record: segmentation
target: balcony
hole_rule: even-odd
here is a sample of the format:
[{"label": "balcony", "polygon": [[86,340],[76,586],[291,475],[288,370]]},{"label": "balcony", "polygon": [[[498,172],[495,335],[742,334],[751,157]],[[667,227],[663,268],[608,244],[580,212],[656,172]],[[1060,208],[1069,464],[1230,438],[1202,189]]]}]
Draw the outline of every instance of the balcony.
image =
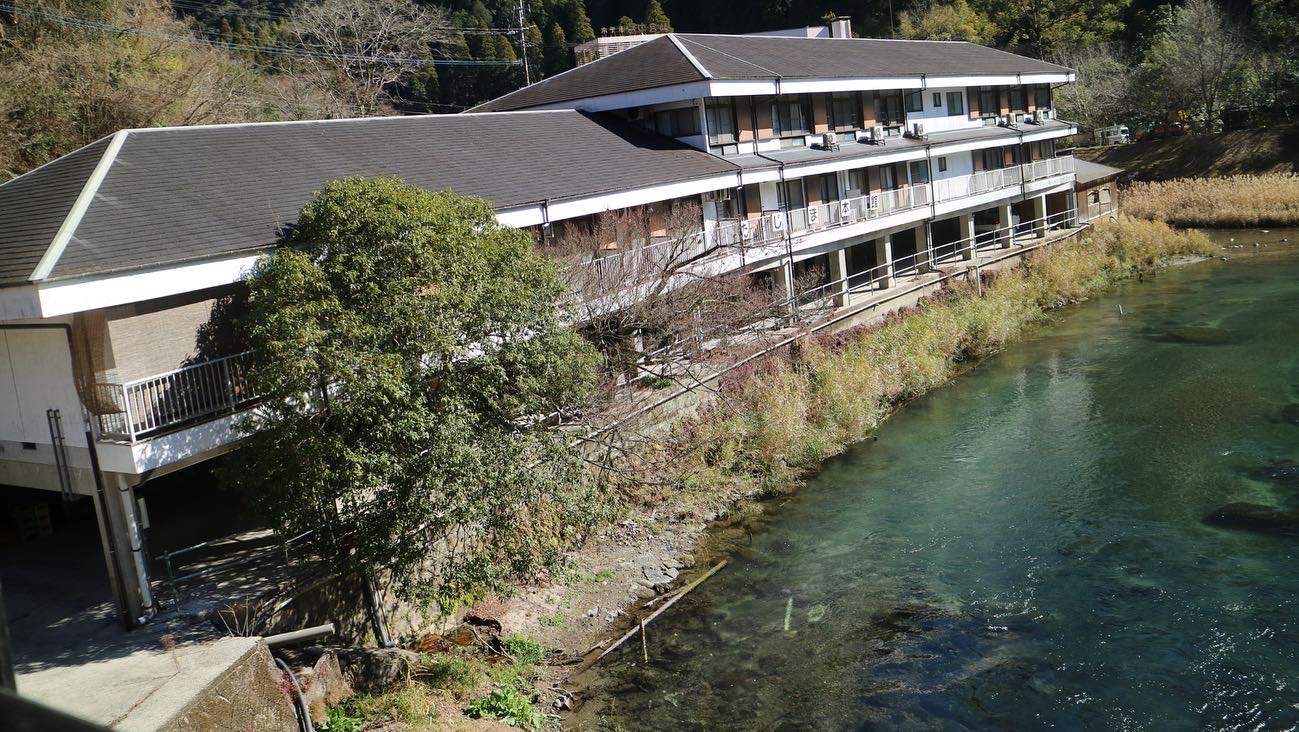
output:
[{"label": "balcony", "polygon": [[133,443],[241,410],[256,399],[247,377],[249,353],[245,352],[187,366],[173,371],[124,383],[101,383],[93,385],[99,411],[108,412],[97,415],[101,438]]},{"label": "balcony", "polygon": [[929,187],[925,186],[915,186],[894,190],[879,192],[833,202],[818,204],[790,211],[790,224],[792,233],[801,233],[828,229],[876,219],[926,206],[930,203]]},{"label": "balcony", "polygon": [[995,170],[981,171],[968,175],[936,180],[932,182],[935,201],[939,203],[977,195],[992,191],[1020,186],[1020,185],[1060,175],[1071,174],[1074,169],[1074,160],[1072,156],[1062,156]]}]

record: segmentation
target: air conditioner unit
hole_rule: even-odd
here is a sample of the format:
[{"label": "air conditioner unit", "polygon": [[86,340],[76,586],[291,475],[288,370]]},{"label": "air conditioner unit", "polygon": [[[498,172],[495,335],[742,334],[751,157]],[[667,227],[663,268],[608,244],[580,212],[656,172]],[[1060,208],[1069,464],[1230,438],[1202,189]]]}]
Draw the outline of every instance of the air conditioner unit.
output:
[{"label": "air conditioner unit", "polygon": [[1013,127],[1012,118],[1008,115],[1004,116],[998,116],[997,121],[998,125],[1004,127]]},{"label": "air conditioner unit", "polygon": [[885,128],[882,126],[873,126],[870,131],[870,138],[873,143],[878,144],[883,144],[885,141]]},{"label": "air conditioner unit", "polygon": [[923,123],[919,122],[913,122],[911,126],[911,134],[914,139],[923,139],[925,135],[925,128]]},{"label": "air conditioner unit", "polygon": [[1032,123],[1039,125],[1043,124],[1046,118],[1046,114],[1044,110],[1038,109],[1033,112]]},{"label": "air conditioner unit", "polygon": [[838,151],[840,147],[837,134],[833,131],[828,131],[823,134],[823,148],[829,151]]}]

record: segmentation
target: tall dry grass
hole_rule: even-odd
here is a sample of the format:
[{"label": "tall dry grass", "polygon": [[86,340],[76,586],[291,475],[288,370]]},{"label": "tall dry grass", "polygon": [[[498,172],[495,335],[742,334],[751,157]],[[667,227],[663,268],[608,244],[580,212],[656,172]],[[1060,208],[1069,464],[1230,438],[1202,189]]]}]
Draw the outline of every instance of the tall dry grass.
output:
[{"label": "tall dry grass", "polygon": [[780,491],[796,485],[800,476],[873,431],[897,405],[949,381],[965,364],[999,350],[1046,317],[1049,310],[1092,293],[1134,273],[1156,267],[1179,255],[1207,256],[1221,251],[1202,233],[1177,231],[1162,223],[1123,217],[1116,222],[1099,225],[1078,241],[1033,253],[1022,266],[986,279],[982,297],[973,283],[953,283],[915,308],[893,316],[880,325],[812,339],[789,355],[768,358],[760,367],[723,386],[723,398],[699,416],[679,424],[674,434],[692,455],[672,482],[713,495]]},{"label": "tall dry grass", "polygon": [[1218,178],[1191,178],[1160,182],[1136,183],[1123,193],[1122,209],[1131,216],[1159,221],[1182,227],[1242,227],[1299,225],[1299,176],[1292,174],[1270,174],[1255,176],[1234,176]]}]

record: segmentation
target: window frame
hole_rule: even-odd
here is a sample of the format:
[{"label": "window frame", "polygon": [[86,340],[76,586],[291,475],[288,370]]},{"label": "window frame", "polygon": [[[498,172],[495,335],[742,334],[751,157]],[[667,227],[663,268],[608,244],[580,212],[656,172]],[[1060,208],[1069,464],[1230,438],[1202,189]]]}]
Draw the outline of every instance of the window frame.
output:
[{"label": "window frame", "polygon": [[[707,133],[709,146],[720,146],[732,144],[738,142],[739,133],[736,106],[733,98],[725,98],[724,101],[709,100],[705,102],[704,114],[707,124]],[[713,124],[715,119],[720,122],[726,112],[730,114],[725,115],[729,122],[730,128],[729,132],[719,134]]]},{"label": "window frame", "polygon": [[[926,185],[931,182],[932,178],[929,167],[928,160],[915,160],[908,163],[908,178],[909,184],[913,186]],[[921,174],[918,179],[914,174],[915,171],[920,171]]]},{"label": "window frame", "polygon": [[952,91],[946,93],[947,113],[950,116],[966,114],[963,92],[957,91]]},{"label": "window frame", "polygon": [[[905,103],[903,91],[882,94],[876,97],[876,114],[877,124],[886,127],[899,126],[905,123]],[[894,105],[893,113],[898,116],[890,116],[890,108]]]},{"label": "window frame", "polygon": [[946,156],[941,156],[937,158],[937,172],[947,172],[948,168],[947,160]]},{"label": "window frame", "polygon": [[[981,87],[979,90],[979,100],[980,114],[981,118],[986,118],[999,116],[1001,107],[1000,94],[997,88],[993,87]],[[989,97],[991,97],[991,104],[989,104]]]},{"label": "window frame", "polygon": [[1052,109],[1052,87],[1048,84],[1039,86],[1034,89],[1034,103],[1035,109]]},{"label": "window frame", "polygon": [[[812,133],[806,100],[799,96],[792,99],[785,99],[777,98],[772,100],[772,126],[774,136],[778,138],[788,138],[805,136]],[[781,111],[787,111],[795,107],[799,110],[801,128],[794,129],[791,122],[791,128],[786,130],[781,120]]]},{"label": "window frame", "polygon": [[1008,89],[1008,107],[1010,113],[1025,113],[1027,110],[1027,95],[1024,87],[1020,86],[1013,86]]},{"label": "window frame", "polygon": [[943,94],[936,91],[932,93],[933,106],[936,110],[943,107]]},{"label": "window frame", "polygon": [[923,95],[922,90],[917,90],[904,94],[903,105],[905,114],[924,112]]},{"label": "window frame", "polygon": [[[692,106],[661,110],[655,111],[653,117],[653,128],[655,132],[664,136],[676,138],[687,137],[702,134],[697,107]],[[659,122],[665,118],[667,122],[668,130],[664,130]],[[688,120],[689,124],[683,126],[679,124],[683,119]]]},{"label": "window frame", "polygon": [[[827,95],[826,101],[829,129],[836,132],[847,132],[862,129],[863,125],[861,96],[859,92],[834,92]],[[848,104],[848,125],[841,118],[838,108],[839,104]]]}]

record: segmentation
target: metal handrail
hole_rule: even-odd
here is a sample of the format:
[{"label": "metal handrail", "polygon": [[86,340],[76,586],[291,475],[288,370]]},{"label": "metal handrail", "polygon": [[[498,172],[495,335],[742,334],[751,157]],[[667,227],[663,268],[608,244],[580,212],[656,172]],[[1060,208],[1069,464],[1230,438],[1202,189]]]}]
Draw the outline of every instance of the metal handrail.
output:
[{"label": "metal handrail", "polygon": [[101,400],[111,402],[119,411],[97,415],[101,436],[133,442],[202,419],[239,410],[257,398],[246,376],[250,352],[242,352],[122,383],[98,383],[93,386]]}]

